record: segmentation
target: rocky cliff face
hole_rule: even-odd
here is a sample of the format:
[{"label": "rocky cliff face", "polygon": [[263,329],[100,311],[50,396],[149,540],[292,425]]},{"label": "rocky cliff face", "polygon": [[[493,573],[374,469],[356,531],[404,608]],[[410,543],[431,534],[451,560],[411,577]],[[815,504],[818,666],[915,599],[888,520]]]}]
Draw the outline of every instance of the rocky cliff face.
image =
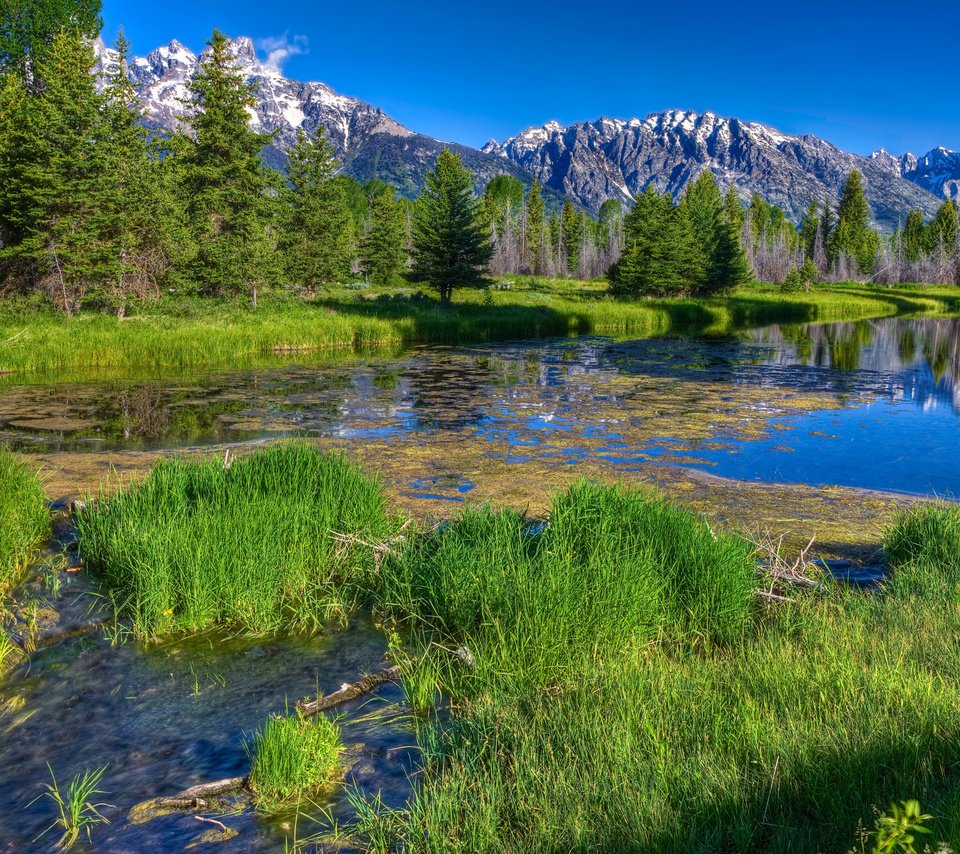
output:
[{"label": "rocky cliff face", "polygon": [[595,211],[606,198],[619,198],[628,203],[650,183],[677,196],[703,169],[711,169],[723,189],[734,184],[745,199],[754,191],[798,219],[811,200],[836,200],[848,173],[860,169],[876,221],[888,229],[896,226],[911,208],[920,208],[930,217],[942,199],[931,193],[932,186],[912,177],[921,173],[892,165],[881,156],[867,157],[847,153],[814,135],[790,136],[764,125],[705,113],[672,111],[629,120],[603,118],[566,127],[553,123],[530,129],[502,143],[491,141],[482,149],[534,172],[546,184],[569,195]]}]

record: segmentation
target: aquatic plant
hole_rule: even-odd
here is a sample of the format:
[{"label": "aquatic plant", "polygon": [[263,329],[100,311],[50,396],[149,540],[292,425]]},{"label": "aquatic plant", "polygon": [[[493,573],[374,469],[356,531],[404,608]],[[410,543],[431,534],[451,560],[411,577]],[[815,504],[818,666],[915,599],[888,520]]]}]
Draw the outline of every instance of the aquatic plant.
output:
[{"label": "aquatic plant", "polygon": [[369,588],[378,557],[368,543],[387,536],[396,526],[388,514],[380,482],[340,456],[320,453],[297,441],[271,447],[231,461],[213,458],[163,460],[145,479],[91,504],[77,516],[81,556],[108,586],[117,611],[129,616],[140,638],[213,626],[230,626],[255,633],[270,633],[285,629],[315,632],[331,620],[342,619]]},{"label": "aquatic plant", "polygon": [[921,575],[928,574],[930,567],[937,567],[937,580],[946,580],[953,585],[960,581],[960,505],[945,502],[929,503],[917,503],[900,514],[894,524],[886,534],[884,544],[888,559],[894,570],[905,570],[911,565],[924,567]]},{"label": "aquatic plant", "polygon": [[275,715],[268,718],[263,727],[255,732],[252,743],[246,745],[253,759],[249,782],[258,807],[270,811],[295,799],[317,793],[335,781],[340,771],[340,756],[343,749],[339,727],[325,716],[321,714],[310,718],[293,715]]},{"label": "aquatic plant", "polygon": [[85,833],[89,841],[93,826],[109,822],[98,810],[110,805],[103,803],[93,803],[92,799],[97,795],[106,793],[98,787],[107,767],[106,765],[92,771],[88,770],[73,777],[66,790],[62,790],[52,769],[48,764],[53,783],[45,784],[47,790],[40,796],[49,798],[56,806],[59,814],[56,820],[45,830],[44,834],[57,827],[63,831],[57,843],[58,850],[70,850],[79,839],[81,833]]},{"label": "aquatic plant", "polygon": [[0,591],[16,580],[40,542],[49,535],[51,522],[41,481],[36,472],[21,463],[6,449],[0,446]]}]

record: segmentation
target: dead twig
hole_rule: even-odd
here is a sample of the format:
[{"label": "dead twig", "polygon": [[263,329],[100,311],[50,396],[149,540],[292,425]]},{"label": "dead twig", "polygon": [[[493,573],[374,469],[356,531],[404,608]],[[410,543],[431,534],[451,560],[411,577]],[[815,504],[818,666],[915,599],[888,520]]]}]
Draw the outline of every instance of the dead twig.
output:
[{"label": "dead twig", "polygon": [[153,806],[160,808],[182,809],[205,808],[207,804],[204,798],[216,796],[247,788],[249,777],[243,776],[223,779],[193,786],[169,797],[154,799]]}]

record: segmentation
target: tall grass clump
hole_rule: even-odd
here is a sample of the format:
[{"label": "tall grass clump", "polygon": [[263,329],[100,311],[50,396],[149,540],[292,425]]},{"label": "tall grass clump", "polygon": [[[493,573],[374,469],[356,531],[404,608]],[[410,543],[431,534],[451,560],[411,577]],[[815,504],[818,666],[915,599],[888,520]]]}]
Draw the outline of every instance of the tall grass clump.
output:
[{"label": "tall grass clump", "polygon": [[253,759],[249,781],[257,806],[268,811],[296,799],[322,791],[335,781],[340,771],[340,755],[343,749],[339,727],[322,714],[313,718],[297,716],[270,716],[262,727],[255,732],[252,743],[246,746]]},{"label": "tall grass clump", "polygon": [[22,464],[6,449],[0,447],[0,591],[13,582],[24,568],[33,550],[50,532],[51,522],[41,481],[35,472]]},{"label": "tall grass clump", "polygon": [[[91,506],[78,517],[82,557],[106,582],[118,610],[130,616],[137,634],[149,637],[216,626],[232,627],[256,633],[276,632],[282,629],[315,630],[330,619],[343,617],[369,586],[376,558],[366,543],[387,536],[392,526],[380,482],[340,456],[320,453],[299,442],[263,449],[227,464],[217,458],[164,460],[143,480]],[[364,543],[342,541],[358,534]]]},{"label": "tall grass clump", "polygon": [[61,788],[52,769],[48,766],[52,780],[41,797],[46,797],[55,804],[58,814],[54,822],[45,830],[44,834],[55,828],[60,828],[61,835],[56,844],[56,849],[63,851],[70,850],[78,841],[83,832],[90,841],[92,828],[97,825],[110,822],[99,812],[108,804],[92,802],[95,796],[106,793],[98,787],[108,766],[76,775],[65,789]]},{"label": "tall grass clump", "polygon": [[[754,605],[755,560],[743,542],[647,494],[582,485],[555,500],[547,532],[531,537],[521,517],[478,510],[410,549],[388,572],[394,612],[427,631],[410,633],[441,680],[450,715],[423,723],[417,733],[425,765],[408,810],[395,813],[358,798],[357,836],[380,850],[439,851],[654,851],[669,854],[741,852],[849,852],[862,832],[890,802],[916,798],[930,814],[931,837],[957,848],[960,841],[960,682],[959,578],[945,569],[952,550],[911,554],[910,566],[943,580],[940,588],[902,594],[894,583],[881,595],[838,590],[802,591],[773,607]],[[456,662],[454,644],[469,648],[471,664]],[[449,666],[437,668],[437,653],[446,650]]]},{"label": "tall grass clump", "polygon": [[938,577],[946,576],[951,584],[956,585],[960,580],[960,505],[943,502],[918,504],[900,513],[893,526],[886,535],[884,544],[888,560],[895,573],[911,565],[922,567],[924,571],[929,571],[931,567],[936,567]]}]

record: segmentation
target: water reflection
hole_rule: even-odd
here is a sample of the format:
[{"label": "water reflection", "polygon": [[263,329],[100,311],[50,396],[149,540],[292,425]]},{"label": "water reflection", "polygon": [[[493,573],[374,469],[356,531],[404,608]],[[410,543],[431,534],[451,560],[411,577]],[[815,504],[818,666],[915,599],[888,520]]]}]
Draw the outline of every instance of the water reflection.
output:
[{"label": "water reflection", "polygon": [[889,319],[836,324],[774,326],[718,338],[655,338],[621,342],[596,337],[412,349],[396,358],[203,374],[171,380],[114,380],[35,386],[9,383],[0,399],[0,440],[26,451],[174,448],[296,434],[316,435],[356,443],[373,438],[429,444],[431,435],[454,434],[477,447],[478,454],[503,454],[519,464],[533,456],[567,465],[594,456],[628,469],[651,462],[702,467],[720,474],[747,479],[846,485],[914,492],[960,492],[960,464],[953,446],[960,408],[960,319]]}]

